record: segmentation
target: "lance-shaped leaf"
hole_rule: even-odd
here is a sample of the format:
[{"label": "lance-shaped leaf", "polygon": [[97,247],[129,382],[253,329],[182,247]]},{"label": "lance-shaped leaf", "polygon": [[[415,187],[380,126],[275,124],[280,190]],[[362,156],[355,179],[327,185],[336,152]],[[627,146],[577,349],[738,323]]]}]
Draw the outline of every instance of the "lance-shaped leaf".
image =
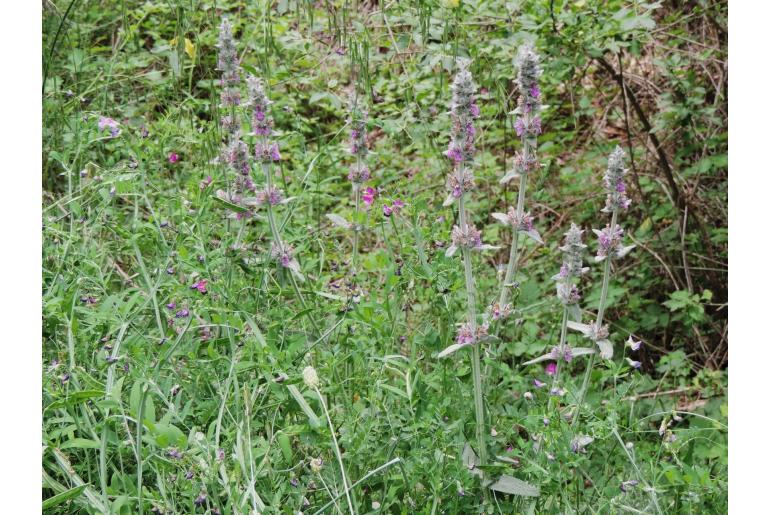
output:
[{"label": "lance-shaped leaf", "polygon": [[490,489],[503,493],[527,497],[538,497],[540,493],[539,487],[514,477],[506,475],[502,475],[500,478],[489,486]]},{"label": "lance-shaped leaf", "polygon": [[[572,348],[571,350],[573,358],[575,357],[592,354],[596,353],[596,349],[590,348]],[[526,362],[521,365],[526,366],[538,363],[549,360],[555,360],[551,352],[545,354]]]},{"label": "lance-shaped leaf", "polygon": [[609,340],[603,339],[605,340],[601,340],[595,341],[600,350],[600,354],[603,359],[612,359],[614,352],[612,344]]},{"label": "lance-shaped leaf", "polygon": [[334,214],[326,214],[326,216],[335,226],[340,227],[346,229],[350,229],[352,226],[352,224],[342,217],[338,215]]},{"label": "lance-shaped leaf", "polygon": [[449,346],[440,352],[437,356],[439,359],[447,356],[466,346],[467,346],[467,344],[463,344],[457,343]]},{"label": "lance-shaped leaf", "polygon": [[535,241],[540,244],[543,244],[544,242],[541,237],[539,233],[536,229],[534,229],[534,228],[527,231],[520,231],[525,234],[531,238]]},{"label": "lance-shaped leaf", "polygon": [[584,324],[572,321],[568,321],[567,324],[568,328],[578,331],[586,336],[590,336],[591,332],[591,326],[587,324]]},{"label": "lance-shaped leaf", "polygon": [[510,225],[510,221],[507,215],[503,213],[495,212],[490,215],[504,225]]},{"label": "lance-shaped leaf", "polygon": [[221,190],[218,190],[213,198],[219,204],[226,208],[234,211],[240,213],[244,213],[249,210],[244,207],[234,203],[229,199],[227,193]]},{"label": "lance-shaped leaf", "polygon": [[508,171],[504,176],[504,177],[500,179],[499,183],[501,184],[505,184],[511,181],[511,180],[519,178],[522,175],[515,169]]},{"label": "lance-shaped leaf", "polygon": [[452,246],[448,247],[445,253],[446,258],[447,257],[451,257],[455,254],[458,249],[459,248],[455,245],[450,245]]},{"label": "lance-shaped leaf", "polygon": [[442,205],[443,207],[447,207],[451,205],[455,202],[456,199],[455,199],[454,195],[450,194],[449,194],[445,201],[444,201]]}]

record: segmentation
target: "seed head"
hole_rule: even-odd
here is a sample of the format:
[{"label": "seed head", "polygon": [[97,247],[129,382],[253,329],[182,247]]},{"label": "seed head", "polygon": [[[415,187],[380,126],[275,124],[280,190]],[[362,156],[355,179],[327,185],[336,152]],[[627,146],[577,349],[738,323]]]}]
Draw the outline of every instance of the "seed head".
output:
[{"label": "seed head", "polygon": [[[303,369],[303,379],[306,386],[310,388],[316,388],[319,386],[320,382],[319,378],[315,369],[311,366],[308,366]],[[319,470],[323,462],[319,457],[318,461],[320,462],[319,466]],[[311,468],[313,463],[311,462]]]}]

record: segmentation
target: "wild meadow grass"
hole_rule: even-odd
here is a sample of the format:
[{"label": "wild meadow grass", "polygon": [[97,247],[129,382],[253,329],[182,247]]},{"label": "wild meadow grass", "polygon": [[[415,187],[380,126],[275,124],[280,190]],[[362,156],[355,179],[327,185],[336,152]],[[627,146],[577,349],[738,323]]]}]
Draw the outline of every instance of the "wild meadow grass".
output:
[{"label": "wild meadow grass", "polygon": [[727,407],[726,230],[726,128],[720,120],[727,96],[712,80],[724,48],[725,2],[704,2],[686,16],[674,7],[613,0],[599,8],[590,2],[250,2],[193,0],[167,3],[120,1],[44,6],[42,486],[45,513],[724,513],[727,501]]}]

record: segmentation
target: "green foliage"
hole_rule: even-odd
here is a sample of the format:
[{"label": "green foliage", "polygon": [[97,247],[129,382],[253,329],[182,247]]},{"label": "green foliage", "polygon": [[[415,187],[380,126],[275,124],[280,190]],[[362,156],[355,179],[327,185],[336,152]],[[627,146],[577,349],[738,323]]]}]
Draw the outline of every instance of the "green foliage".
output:
[{"label": "green foliage", "polygon": [[[43,163],[43,507],[47,513],[213,512],[313,513],[344,492],[319,396],[302,384],[302,368],[314,364],[338,440],[359,512],[424,513],[597,513],[655,510],[643,484],[621,491],[621,482],[635,479],[651,485],[665,513],[725,512],[727,495],[726,180],[727,169],[726,2],[698,1],[684,10],[659,2],[550,2],[410,1],[386,3],[310,2],[306,0],[154,2],[116,1],[44,6]],[[511,236],[489,218],[515,201],[516,185],[498,185],[519,147],[510,113],[516,108],[513,58],[522,42],[533,42],[542,56],[543,129],[537,148],[543,167],[532,176],[527,199],[546,245],[524,242],[513,297],[517,312],[495,341],[485,344],[482,366],[492,462],[486,475],[504,479],[485,505],[479,476],[463,462],[463,449],[474,433],[470,354],[461,350],[452,361],[436,361],[463,319],[463,276],[458,260],[444,257],[453,221],[452,209],[444,208],[449,89],[457,55],[470,57],[480,92],[478,189],[467,209],[499,252],[473,256],[480,310],[497,294]],[[601,179],[608,150],[618,143],[631,149],[629,194],[634,201],[625,226],[639,247],[614,270],[607,308],[616,359],[594,367],[580,430],[594,440],[580,453],[570,449],[570,420],[585,362],[578,357],[564,370],[563,398],[532,385],[548,379],[540,365],[519,365],[558,344],[561,314],[550,277],[559,270],[558,239],[571,222],[600,229]],[[284,237],[295,249],[307,281],[299,285],[307,307],[296,296],[289,276],[269,259],[270,233],[264,220],[226,218],[234,209],[215,195],[228,181],[216,159],[221,145],[216,33],[223,14],[234,24],[244,70],[266,78],[282,159],[275,176],[293,202],[277,212]],[[333,212],[351,218],[345,105],[355,87],[369,108],[372,185],[380,190],[361,232],[359,274],[350,274],[351,237],[324,217]],[[598,305],[601,267],[590,263],[582,305],[589,316]],[[383,218],[381,204],[399,197],[408,204],[401,215]],[[100,115],[120,122],[119,138],[97,128]],[[620,349],[630,334],[644,342],[640,353]],[[521,480],[539,488],[539,497],[521,496]],[[208,279],[206,295],[190,287],[199,279]],[[316,336],[309,313],[329,335]],[[642,362],[641,372],[628,367],[626,356]],[[319,474],[310,468],[312,458],[325,460]],[[586,346],[571,333],[570,345]],[[672,171],[668,178],[660,153]]]}]

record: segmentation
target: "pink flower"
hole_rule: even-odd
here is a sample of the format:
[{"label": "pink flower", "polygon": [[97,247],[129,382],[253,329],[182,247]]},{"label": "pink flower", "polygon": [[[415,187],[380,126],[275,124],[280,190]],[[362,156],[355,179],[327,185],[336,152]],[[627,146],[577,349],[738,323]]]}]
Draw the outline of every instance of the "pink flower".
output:
[{"label": "pink flower", "polygon": [[374,199],[376,195],[376,190],[370,187],[367,187],[362,196],[363,201],[364,203],[367,207],[371,206],[374,201]]},{"label": "pink flower", "polygon": [[211,176],[210,175],[200,182],[200,188],[201,190],[205,189],[211,184],[213,180]]},{"label": "pink flower", "polygon": [[552,376],[556,374],[557,366],[556,362],[550,362],[546,365],[545,370],[546,374],[550,375]]},{"label": "pink flower", "polygon": [[205,294],[207,293],[206,285],[207,285],[208,280],[202,279],[191,285],[191,289],[195,289],[199,291],[200,293]]},{"label": "pink flower", "polygon": [[173,163],[171,164],[178,162],[179,158],[178,154],[174,152],[172,152],[168,155],[168,159],[169,163]]}]

